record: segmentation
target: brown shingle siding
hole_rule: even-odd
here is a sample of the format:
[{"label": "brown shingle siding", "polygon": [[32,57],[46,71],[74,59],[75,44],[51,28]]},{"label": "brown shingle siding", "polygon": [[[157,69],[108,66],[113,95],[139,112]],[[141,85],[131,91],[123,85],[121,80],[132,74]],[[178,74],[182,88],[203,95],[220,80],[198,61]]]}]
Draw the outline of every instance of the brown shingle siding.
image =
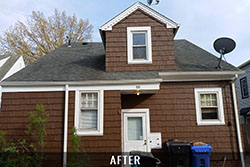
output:
[{"label": "brown shingle siding", "polygon": [[[165,24],[162,23],[142,11],[138,9],[133,13],[118,23],[114,27],[113,25],[112,31],[106,31],[106,63],[105,67],[107,72],[112,72],[133,71],[155,71],[174,70],[176,69],[174,53],[174,42],[173,40],[174,36],[173,29],[167,29]],[[152,58],[153,64],[127,64],[127,27],[135,27],[137,26],[151,26],[152,42]]]},{"label": "brown shingle siding", "polygon": [[[121,116],[119,113],[120,107],[121,109],[120,91],[104,91],[104,135],[102,136],[82,136],[81,138],[82,142],[81,144],[84,151],[89,152],[121,152]],[[69,111],[69,129],[68,127],[69,132],[70,132],[74,125],[74,112],[76,111],[72,107]],[[72,136],[68,135],[68,146],[70,152],[71,150],[71,137]],[[74,96],[71,96],[72,99],[70,101],[74,102]]]},{"label": "brown shingle siding", "polygon": [[[121,108],[127,109],[130,108],[150,108],[150,128],[151,132],[161,132],[163,143],[169,139],[180,139],[190,141],[199,140],[211,144],[213,148],[212,155],[215,155],[215,152],[227,152],[231,156],[233,152],[238,153],[238,148],[233,107],[232,102],[232,94],[229,82],[178,82],[174,83],[161,83],[160,88],[155,94],[149,95],[140,94],[140,96],[132,95],[121,95],[120,91],[104,91],[104,136],[85,136],[81,137],[81,141],[82,149],[87,152],[121,152],[122,133]],[[45,107],[50,116],[47,126],[47,130],[48,136],[46,137],[45,150],[49,152],[62,152],[63,132],[64,110],[64,92],[37,92],[35,93],[3,93],[2,98],[2,110],[0,113],[0,129],[8,132],[7,137],[15,140],[27,138],[24,131],[28,122],[28,118],[29,112],[35,110],[35,105],[46,101]],[[221,126],[197,126],[196,121],[196,117],[194,93],[194,88],[208,88],[221,87],[223,96],[225,120],[226,124]],[[69,97],[69,109],[68,148],[71,152],[71,137],[70,133],[74,125],[75,103],[75,92],[70,90]],[[111,160],[109,156],[104,162]],[[231,126],[227,125],[230,120]],[[165,156],[164,149],[159,151],[163,151]],[[26,97],[23,100],[22,96]]]},{"label": "brown shingle siding", "polygon": [[29,120],[29,112],[35,111],[36,104],[44,104],[46,112],[50,115],[48,122],[46,125],[47,131],[47,136],[45,139],[45,147],[44,152],[61,152],[62,150],[63,121],[64,101],[64,92],[25,92],[23,93],[2,93],[2,106],[0,114],[0,130],[7,131],[7,139],[18,140],[26,139],[30,142],[30,138],[28,138],[24,131],[25,131]]},{"label": "brown shingle siding", "polygon": [[[236,152],[238,152],[237,140],[236,136],[235,121],[233,108],[232,101],[232,94],[230,84],[229,82],[184,82],[180,83],[161,83],[161,89],[155,94],[150,96],[148,95],[142,95],[138,96],[134,95],[123,95],[122,100],[123,108],[150,108],[150,120],[151,132],[162,132],[162,141],[164,142],[170,139],[180,139],[190,141],[199,140],[211,144],[214,152],[232,152],[232,148]],[[218,126],[198,126],[196,123],[196,113],[194,93],[194,88],[209,88],[218,87],[222,87],[225,119],[226,125]],[[226,126],[229,121],[231,122],[231,126]]]}]

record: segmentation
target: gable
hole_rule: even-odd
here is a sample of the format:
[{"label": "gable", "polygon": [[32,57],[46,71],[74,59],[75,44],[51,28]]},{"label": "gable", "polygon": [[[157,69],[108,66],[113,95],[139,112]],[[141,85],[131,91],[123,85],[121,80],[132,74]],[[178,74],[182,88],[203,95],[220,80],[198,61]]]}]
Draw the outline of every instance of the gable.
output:
[{"label": "gable", "polygon": [[[174,29],[170,28],[166,28],[165,24],[159,21],[153,17],[149,15],[140,9],[138,9],[132,13],[115,25],[111,31],[105,31],[105,49],[106,53],[105,58],[105,68],[106,72],[125,72],[158,71],[162,71],[164,70],[171,71],[176,69],[175,65],[174,48],[174,41],[173,43],[174,35]],[[131,47],[131,36],[129,39],[129,35],[131,35],[130,29],[136,31],[136,27],[137,28],[142,31],[146,28],[150,28],[150,33],[147,32],[146,34],[150,34],[147,38],[150,36],[151,40],[150,48],[147,53],[151,53],[148,57],[149,62],[144,63],[131,62],[131,50],[128,48]]]},{"label": "gable", "polygon": [[139,9],[141,10],[152,17],[161,22],[165,24],[166,26],[166,28],[176,28],[176,30],[179,26],[180,25],[176,23],[170,19],[152,9],[145,5],[140,2],[138,2],[134,4],[133,5],[122,12],[109,21],[99,28],[102,31],[107,31],[112,30],[112,27],[128,16],[134,12]]}]

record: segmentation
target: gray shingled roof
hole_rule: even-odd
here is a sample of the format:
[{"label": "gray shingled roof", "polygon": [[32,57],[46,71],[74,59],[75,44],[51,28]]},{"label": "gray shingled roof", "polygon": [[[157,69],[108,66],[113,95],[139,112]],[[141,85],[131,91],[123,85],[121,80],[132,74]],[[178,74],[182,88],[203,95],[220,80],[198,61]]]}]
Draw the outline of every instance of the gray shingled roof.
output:
[{"label": "gray shingled roof", "polygon": [[10,56],[6,55],[2,55],[1,57],[0,55],[0,60],[4,59],[5,58],[9,57],[9,58],[0,68],[0,80],[2,80],[7,73],[16,62],[20,57],[21,56],[13,55]]},{"label": "gray shingled roof", "polygon": [[[138,79],[155,79],[160,78],[157,71],[135,72],[105,72],[105,51],[102,43],[88,43],[87,45],[83,45],[80,43],[73,43],[70,48],[64,45],[23,69],[12,76],[6,79],[5,81],[56,81],[60,82],[65,81],[80,81],[103,80],[115,80]],[[218,62],[218,58],[204,50],[189,42],[185,40],[175,40],[175,53],[176,59],[177,71],[214,71],[218,70],[215,68]],[[224,71],[238,71],[237,68],[227,63],[223,62],[222,66]]]},{"label": "gray shingled roof", "polygon": [[175,53],[176,61],[177,71],[239,71],[239,69],[232,65],[224,61],[222,61],[221,66],[224,68],[220,69],[215,68],[218,66],[219,58],[210,53],[194,44],[186,40],[175,40],[174,44],[175,48]]}]

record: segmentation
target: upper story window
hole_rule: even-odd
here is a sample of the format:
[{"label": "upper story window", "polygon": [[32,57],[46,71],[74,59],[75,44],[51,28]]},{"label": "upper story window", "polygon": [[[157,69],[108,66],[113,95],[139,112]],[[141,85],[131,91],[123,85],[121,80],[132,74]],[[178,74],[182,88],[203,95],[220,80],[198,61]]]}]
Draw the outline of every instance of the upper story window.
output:
[{"label": "upper story window", "polygon": [[224,117],[223,104],[221,88],[198,88],[200,89],[195,89],[195,96],[196,110],[197,124],[200,125],[221,125],[225,124]]},{"label": "upper story window", "polygon": [[240,83],[241,91],[242,99],[247,98],[249,97],[248,86],[247,82],[247,78],[245,77],[241,79],[240,78]]},{"label": "upper story window", "polygon": [[90,135],[88,136],[95,135],[103,135],[103,91],[77,91],[76,94],[75,116],[75,126],[77,129],[77,134],[80,135]]},{"label": "upper story window", "polygon": [[152,56],[151,37],[151,27],[127,27],[127,48],[128,64],[151,64],[152,62]]}]

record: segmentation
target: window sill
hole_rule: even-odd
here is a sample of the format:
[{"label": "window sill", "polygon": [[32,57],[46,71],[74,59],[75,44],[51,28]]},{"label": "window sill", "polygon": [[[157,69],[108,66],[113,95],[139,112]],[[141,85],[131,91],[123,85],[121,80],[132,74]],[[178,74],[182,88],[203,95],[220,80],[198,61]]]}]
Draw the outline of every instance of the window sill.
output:
[{"label": "window sill", "polygon": [[79,136],[103,136],[103,132],[93,131],[78,131],[75,133]]},{"label": "window sill", "polygon": [[217,121],[201,121],[196,123],[198,124],[196,125],[203,126],[216,125],[225,125],[225,122]]},{"label": "window sill", "polygon": [[128,64],[152,64],[152,61],[148,60],[132,60],[128,61]]}]

